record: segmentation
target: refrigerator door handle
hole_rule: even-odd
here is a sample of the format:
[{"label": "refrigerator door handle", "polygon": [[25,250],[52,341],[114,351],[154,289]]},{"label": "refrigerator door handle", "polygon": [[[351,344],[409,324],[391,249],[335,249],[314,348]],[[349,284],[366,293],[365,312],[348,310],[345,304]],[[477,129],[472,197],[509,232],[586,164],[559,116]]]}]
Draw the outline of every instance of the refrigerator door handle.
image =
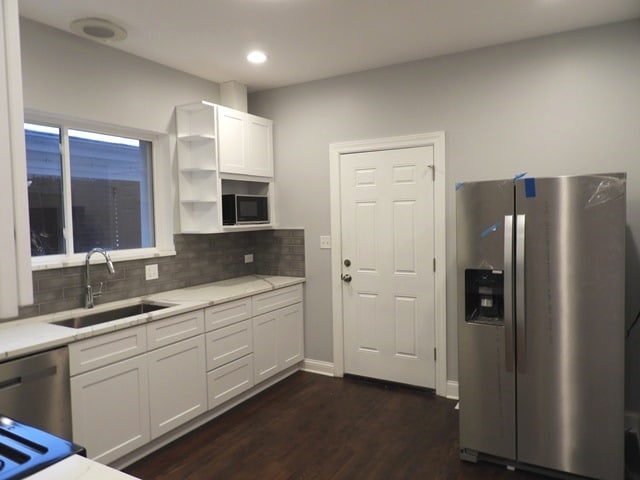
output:
[{"label": "refrigerator door handle", "polygon": [[508,372],[514,372],[514,348],[513,325],[513,229],[513,215],[507,215],[504,219],[504,267],[503,278],[504,286],[503,290],[504,310],[505,359],[505,367]]},{"label": "refrigerator door handle", "polygon": [[515,276],[516,320],[516,343],[517,367],[519,373],[525,373],[526,367],[526,344],[525,291],[525,230],[526,220],[525,215],[517,215],[516,226],[516,237]]}]

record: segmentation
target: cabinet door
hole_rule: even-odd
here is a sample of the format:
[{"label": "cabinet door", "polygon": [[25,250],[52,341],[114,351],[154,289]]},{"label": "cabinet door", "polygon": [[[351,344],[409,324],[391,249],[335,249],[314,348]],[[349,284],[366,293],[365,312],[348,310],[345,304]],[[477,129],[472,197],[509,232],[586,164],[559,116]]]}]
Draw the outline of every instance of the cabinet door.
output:
[{"label": "cabinet door", "polygon": [[156,438],[195,417],[207,410],[207,400],[204,335],[200,335],[148,353],[151,430],[151,438]]},{"label": "cabinet door", "polygon": [[254,352],[254,383],[256,384],[264,380],[277,373],[278,369],[277,336],[277,312],[273,311],[253,318]]},{"label": "cabinet door", "polygon": [[71,378],[71,390],[73,433],[73,441],[85,447],[89,458],[106,464],[150,442],[149,399],[146,356],[141,355],[86,373]]},{"label": "cabinet door", "polygon": [[266,119],[252,115],[247,115],[246,130],[247,139],[246,146],[246,154],[247,174],[257,176],[273,177],[274,173],[273,168],[273,148],[272,143],[273,133],[271,120]]},{"label": "cabinet door", "polygon": [[304,359],[303,336],[303,303],[301,302],[253,318],[254,349],[254,380],[256,384],[289,367]]},{"label": "cabinet door", "polygon": [[298,303],[277,311],[278,315],[277,334],[278,361],[279,369],[284,369],[299,362],[304,359],[303,320],[303,312],[302,303]]},{"label": "cabinet door", "polygon": [[245,156],[245,114],[243,113],[226,107],[218,106],[218,130],[219,166],[220,172],[227,173],[246,174],[247,166]]}]

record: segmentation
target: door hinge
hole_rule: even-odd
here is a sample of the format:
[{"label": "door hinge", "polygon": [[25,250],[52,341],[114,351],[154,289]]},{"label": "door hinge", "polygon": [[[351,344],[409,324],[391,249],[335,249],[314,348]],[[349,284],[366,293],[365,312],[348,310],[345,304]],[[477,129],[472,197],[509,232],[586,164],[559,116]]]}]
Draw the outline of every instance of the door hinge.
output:
[{"label": "door hinge", "polygon": [[434,362],[438,361],[437,360],[437,350],[434,346],[433,352],[434,358]]},{"label": "door hinge", "polygon": [[432,173],[432,181],[434,181],[435,183],[436,169],[435,164],[427,166],[431,169]]},{"label": "door hinge", "polygon": [[433,261],[433,272],[436,272],[436,259],[434,256]]}]

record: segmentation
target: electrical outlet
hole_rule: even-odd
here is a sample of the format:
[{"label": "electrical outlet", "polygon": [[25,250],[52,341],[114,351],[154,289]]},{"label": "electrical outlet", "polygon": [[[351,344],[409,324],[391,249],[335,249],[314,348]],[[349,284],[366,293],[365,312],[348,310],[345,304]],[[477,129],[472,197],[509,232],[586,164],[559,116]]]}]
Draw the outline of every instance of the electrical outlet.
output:
[{"label": "electrical outlet", "polygon": [[252,263],[254,261],[253,254],[246,254],[244,257],[245,264],[246,263]]},{"label": "electrical outlet", "polygon": [[322,235],[324,236],[320,236],[320,248],[323,249],[330,249],[331,247],[331,237],[327,235]]},{"label": "electrical outlet", "polygon": [[156,264],[145,265],[145,278],[147,281],[150,280],[158,279],[159,278],[158,269],[158,265]]}]

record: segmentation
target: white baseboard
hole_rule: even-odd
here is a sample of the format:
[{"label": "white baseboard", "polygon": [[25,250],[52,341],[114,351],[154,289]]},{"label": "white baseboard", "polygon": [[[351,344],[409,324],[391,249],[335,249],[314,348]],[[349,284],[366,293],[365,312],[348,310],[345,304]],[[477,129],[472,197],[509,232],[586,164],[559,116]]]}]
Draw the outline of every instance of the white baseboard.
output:
[{"label": "white baseboard", "polygon": [[307,372],[319,374],[329,376],[334,376],[334,364],[331,362],[309,359],[305,359],[302,366],[302,370]]},{"label": "white baseboard", "polygon": [[[306,359],[302,362],[302,366],[301,370],[312,373],[335,377],[334,364],[330,362],[310,359]],[[449,380],[446,386],[446,398],[454,400],[459,400],[459,386],[458,382]]]},{"label": "white baseboard", "polygon": [[459,400],[459,383],[456,381],[447,380],[446,393],[446,398],[455,400]]}]

